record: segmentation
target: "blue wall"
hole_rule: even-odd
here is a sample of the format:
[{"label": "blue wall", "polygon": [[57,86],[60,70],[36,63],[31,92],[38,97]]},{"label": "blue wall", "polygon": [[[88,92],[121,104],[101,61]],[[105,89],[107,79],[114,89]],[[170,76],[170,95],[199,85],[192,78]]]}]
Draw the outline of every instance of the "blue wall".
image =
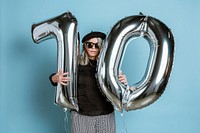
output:
[{"label": "blue wall", "polygon": [[[165,23],[173,32],[175,39],[175,58],[171,76],[164,94],[154,103],[142,109],[128,112],[124,112],[124,117],[118,112],[116,112],[117,128],[118,133],[122,131],[124,123],[129,133],[188,133],[199,133],[200,129],[199,125],[200,121],[200,106],[198,98],[200,94],[200,51],[200,18],[199,14],[200,10],[200,0],[150,0],[146,1],[136,0],[103,0],[99,1],[95,0],[84,0],[80,1],[76,0],[36,0],[32,1],[24,0],[0,0],[0,7],[1,12],[0,25],[0,79],[0,133],[65,133],[64,120],[65,114],[61,108],[54,105],[54,99],[55,91],[48,81],[49,74],[56,71],[56,42],[54,39],[43,42],[38,45],[34,44],[31,37],[31,24],[39,22],[57,16],[67,11],[71,11],[75,15],[78,20],[81,37],[92,30],[99,30],[108,33],[113,25],[122,18],[132,15],[136,15],[140,12],[154,17]],[[144,62],[136,63],[146,57],[146,53],[139,47],[130,49],[139,57],[134,59],[138,61],[129,61],[129,65],[135,66],[135,70],[128,67],[123,71],[127,76],[129,81],[133,83],[139,79],[144,67]],[[141,71],[140,74],[135,72]],[[143,47],[148,50],[148,47]]]}]

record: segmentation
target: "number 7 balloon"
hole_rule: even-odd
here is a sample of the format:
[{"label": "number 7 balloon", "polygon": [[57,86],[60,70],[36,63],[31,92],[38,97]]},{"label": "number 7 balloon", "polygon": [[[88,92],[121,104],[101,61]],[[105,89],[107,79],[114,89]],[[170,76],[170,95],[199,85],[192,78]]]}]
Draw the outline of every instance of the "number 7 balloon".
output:
[{"label": "number 7 balloon", "polygon": [[77,21],[75,17],[69,12],[68,12],[56,17],[40,23],[32,25],[32,37],[35,43],[40,43],[40,42],[51,38],[55,38],[57,42],[57,69],[61,69],[65,72],[69,72],[70,76],[70,81],[67,86],[64,86],[60,84],[57,85],[56,90],[56,94],[55,103],[65,108],[78,110],[77,92],[77,88],[76,84],[77,80],[77,65],[78,45],[79,45],[78,38],[77,25]]},{"label": "number 7 balloon", "polygon": [[[126,17],[115,24],[111,30],[101,51],[99,59],[98,64],[97,78],[101,89],[108,99],[114,105],[115,109],[121,111],[124,109],[128,111],[137,109],[142,108],[152,103],[159,98],[165,89],[167,83],[171,72],[173,62],[174,54],[174,39],[172,34],[169,28],[165,24],[158,20],[152,17],[140,14],[135,16]],[[129,41],[133,39],[137,39],[138,37],[142,37],[148,41],[150,48],[150,52],[148,61],[145,73],[142,79],[137,83],[130,86],[125,86],[119,82],[118,77],[118,72],[120,68],[121,63]],[[129,88],[136,88],[136,90],[132,92]],[[137,70],[129,70],[130,73]],[[129,60],[133,63],[134,61]]]}]

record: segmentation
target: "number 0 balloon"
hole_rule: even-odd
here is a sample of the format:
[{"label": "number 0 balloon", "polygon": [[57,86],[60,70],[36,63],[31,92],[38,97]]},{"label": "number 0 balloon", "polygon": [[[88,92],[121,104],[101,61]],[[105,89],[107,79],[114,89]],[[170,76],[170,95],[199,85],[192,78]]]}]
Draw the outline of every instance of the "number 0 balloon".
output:
[{"label": "number 0 balloon", "polygon": [[[152,103],[161,96],[165,88],[169,78],[173,62],[174,50],[174,41],[173,36],[169,28],[164,24],[160,21],[152,17],[142,15],[133,16],[127,17],[121,20],[114,25],[110,32],[105,44],[102,49],[98,65],[98,72],[97,76],[101,89],[106,96],[112,103],[117,110],[121,111],[124,109],[128,111],[141,108],[146,106]],[[118,77],[119,66],[123,59],[123,55],[125,52],[129,40],[133,39],[137,39],[139,37],[144,37],[148,42],[150,46],[150,53],[145,73],[142,79],[136,84],[129,86],[125,86],[119,82]],[[128,89],[131,87],[136,88],[136,90],[132,92]],[[129,70],[130,73],[138,70]],[[134,62],[133,60],[129,62]]]},{"label": "number 0 balloon", "polygon": [[78,43],[77,22],[76,18],[69,12],[68,12],[49,20],[36,24],[32,25],[32,36],[33,40],[37,43],[39,43],[44,40],[50,39],[51,38],[55,38],[57,41],[57,53],[58,69],[62,69],[65,72],[69,72],[71,80],[67,86],[64,86],[60,84],[57,85],[57,89],[55,101],[58,105],[62,106],[63,108],[74,109],[78,110],[77,97],[76,83],[77,73],[77,65]]}]

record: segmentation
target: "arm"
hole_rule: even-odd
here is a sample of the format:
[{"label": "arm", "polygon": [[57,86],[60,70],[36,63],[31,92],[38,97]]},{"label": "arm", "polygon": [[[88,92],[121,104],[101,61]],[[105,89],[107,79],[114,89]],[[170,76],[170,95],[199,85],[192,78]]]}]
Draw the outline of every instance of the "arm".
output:
[{"label": "arm", "polygon": [[51,83],[51,85],[56,86],[58,86],[56,85],[58,84],[53,82],[52,77],[57,73],[52,73],[49,77],[49,79]]}]

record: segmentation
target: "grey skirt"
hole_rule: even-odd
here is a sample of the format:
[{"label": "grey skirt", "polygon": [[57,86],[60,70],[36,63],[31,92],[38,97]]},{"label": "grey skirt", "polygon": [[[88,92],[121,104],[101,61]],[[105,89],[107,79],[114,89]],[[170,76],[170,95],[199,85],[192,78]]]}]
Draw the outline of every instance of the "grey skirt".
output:
[{"label": "grey skirt", "polygon": [[114,112],[107,115],[91,116],[81,115],[74,111],[71,112],[72,122],[72,133],[116,133],[116,129],[115,118]]}]

